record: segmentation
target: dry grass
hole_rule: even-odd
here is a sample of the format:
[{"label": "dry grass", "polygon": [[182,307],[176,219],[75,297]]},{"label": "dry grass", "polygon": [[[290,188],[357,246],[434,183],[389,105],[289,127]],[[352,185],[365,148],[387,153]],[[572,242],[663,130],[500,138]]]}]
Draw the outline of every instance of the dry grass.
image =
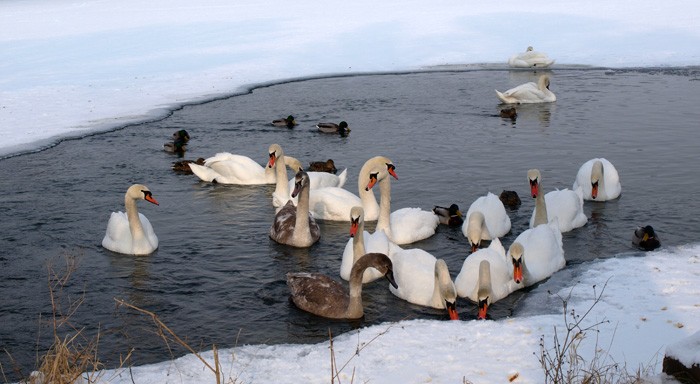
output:
[{"label": "dry grass", "polygon": [[[571,295],[571,290],[566,297],[559,296],[563,307],[563,319],[566,331],[561,335],[555,326],[551,346],[547,345],[543,335],[540,339],[540,354],[538,358],[545,373],[545,384],[569,384],[573,383],[592,384],[639,384],[647,382],[642,377],[652,374],[651,364],[645,368],[639,368],[635,373],[629,373],[625,364],[617,364],[608,353],[610,345],[605,348],[599,346],[598,334],[600,325],[609,323],[608,319],[586,324],[586,320],[594,308],[600,301],[607,285],[606,281],[599,293],[593,285],[593,304],[582,314],[577,313],[575,309],[568,306]],[[595,333],[594,355],[589,359],[584,358],[579,351],[582,342],[589,337],[590,333]]]}]

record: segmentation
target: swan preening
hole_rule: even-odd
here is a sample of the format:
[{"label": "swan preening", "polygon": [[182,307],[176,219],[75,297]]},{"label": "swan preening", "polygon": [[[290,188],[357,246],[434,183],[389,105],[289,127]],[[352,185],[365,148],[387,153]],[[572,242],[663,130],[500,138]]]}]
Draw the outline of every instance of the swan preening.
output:
[{"label": "swan preening", "polygon": [[466,258],[458,275],[455,280],[455,284],[458,296],[467,298],[478,304],[478,318],[485,319],[488,307],[493,303],[504,298],[523,286],[513,281],[512,270],[508,261],[505,250],[499,239],[494,238],[488,248],[482,248],[471,254]]},{"label": "swan preening", "polygon": [[556,97],[554,93],[550,91],[549,87],[550,83],[550,79],[548,75],[541,75],[539,78],[537,83],[530,82],[519,85],[504,92],[500,92],[496,90],[497,97],[502,103],[509,104],[541,103],[548,102],[552,102],[556,101]]},{"label": "swan preening", "polygon": [[137,200],[144,200],[157,205],[159,204],[153,197],[151,192],[146,186],[139,184],[134,184],[128,188],[125,197],[125,206],[126,214],[120,211],[112,213],[108,222],[106,233],[102,241],[102,247],[118,253],[137,255],[147,255],[155,251],[158,247],[159,242],[149,221],[144,215],[138,212],[137,205]]},{"label": "swan preening", "polygon": [[467,213],[467,219],[462,226],[462,232],[467,238],[471,246],[471,251],[474,252],[480,246],[481,240],[490,240],[495,238],[499,238],[510,232],[511,226],[511,222],[509,217],[506,212],[505,207],[499,197],[489,191],[487,195],[477,198],[471,205]]},{"label": "swan preening", "polygon": [[583,164],[578,171],[576,178],[573,185],[574,190],[580,187],[583,192],[583,197],[585,200],[598,201],[605,201],[615,199],[620,196],[621,190],[621,185],[619,175],[615,167],[611,162],[604,158],[594,158]]},{"label": "swan preening", "polygon": [[[227,152],[217,153],[215,156],[205,159],[204,166],[194,164],[190,164],[191,171],[203,181],[227,184],[249,185],[272,184],[276,183],[276,174],[273,168],[276,162],[278,154],[278,148],[281,152],[280,146],[276,144],[272,144],[269,148],[267,166],[263,167],[252,159],[246,156],[232,154]],[[284,161],[280,161],[278,166],[285,167]]]},{"label": "swan preening", "polygon": [[525,52],[514,55],[508,60],[509,65],[514,68],[546,68],[550,66],[554,63],[554,60],[550,59],[545,53],[534,51],[533,47],[529,46]]},{"label": "swan preening", "polygon": [[554,221],[556,222],[561,232],[567,232],[586,224],[588,219],[583,210],[583,194],[580,188],[574,191],[567,189],[551,191],[544,195],[541,185],[541,174],[539,170],[535,169],[530,169],[527,174],[530,185],[532,197],[536,199],[535,207],[530,222],[530,227],[534,227],[540,224],[547,223]]},{"label": "swan preening", "polygon": [[309,247],[320,239],[320,229],[318,225],[309,213],[309,178],[305,171],[299,171],[295,177],[295,187],[291,197],[299,196],[296,207],[291,200],[287,202],[285,206],[277,212],[269,233],[270,238],[279,243],[297,247]]},{"label": "swan preening", "polygon": [[370,253],[361,257],[352,267],[349,283],[349,290],[337,281],[325,275],[317,273],[287,273],[287,283],[291,292],[291,299],[298,308],[318,316],[337,319],[355,319],[363,317],[362,290],[362,280],[363,272],[368,268],[373,267],[382,273],[389,281],[393,287],[399,287],[394,279],[392,262],[385,254],[375,253]]}]

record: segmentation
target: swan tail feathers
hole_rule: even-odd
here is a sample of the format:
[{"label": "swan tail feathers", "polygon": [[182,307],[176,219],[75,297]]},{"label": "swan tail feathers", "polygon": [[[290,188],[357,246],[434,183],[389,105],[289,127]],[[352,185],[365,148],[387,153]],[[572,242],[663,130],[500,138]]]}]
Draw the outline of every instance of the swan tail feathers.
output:
[{"label": "swan tail feathers", "polygon": [[215,171],[208,167],[190,163],[190,168],[194,174],[198,177],[203,181],[209,182],[213,182],[219,175]]}]

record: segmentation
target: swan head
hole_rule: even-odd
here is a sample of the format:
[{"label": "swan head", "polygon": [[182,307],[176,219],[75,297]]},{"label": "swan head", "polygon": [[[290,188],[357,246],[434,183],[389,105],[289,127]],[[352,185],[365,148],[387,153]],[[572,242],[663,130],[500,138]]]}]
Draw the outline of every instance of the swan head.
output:
[{"label": "swan head", "polygon": [[591,170],[591,186],[592,188],[591,193],[591,197],[596,200],[598,193],[600,184],[604,177],[603,164],[600,160],[596,160],[593,164]]},{"label": "swan head", "polygon": [[300,194],[303,188],[308,188],[310,182],[308,174],[304,171],[300,169],[295,176],[295,183],[294,188],[290,197],[294,198]]},{"label": "swan head", "polygon": [[522,244],[518,242],[514,242],[510,247],[508,253],[510,256],[511,261],[513,265],[513,280],[519,285],[523,280],[523,262],[524,248]]},{"label": "swan head", "polygon": [[130,186],[127,191],[125,197],[126,199],[139,200],[145,200],[155,205],[159,205],[155,198],[153,198],[152,193],[145,185],[139,184],[135,184]]},{"label": "swan head", "polygon": [[363,207],[359,206],[355,206],[351,208],[350,217],[351,221],[350,236],[353,237],[356,235],[358,230],[363,222],[363,216],[364,212]]},{"label": "swan head", "polygon": [[297,172],[303,169],[303,167],[300,161],[294,157],[285,155],[284,158],[284,162],[289,169],[296,173]]},{"label": "swan head", "polygon": [[351,276],[356,273],[361,275],[366,268],[372,267],[376,269],[385,276],[385,277],[394,288],[398,289],[398,285],[394,279],[392,262],[387,255],[380,253],[367,253],[359,258],[352,267]]},{"label": "swan head", "polygon": [[490,270],[490,264],[488,260],[482,260],[479,265],[478,288],[477,295],[478,319],[486,319],[488,307],[491,305],[492,288]]},{"label": "swan head", "polygon": [[451,278],[447,265],[443,259],[438,259],[435,264],[435,278],[437,282],[440,295],[448,312],[449,316],[451,320],[460,320],[456,309],[456,305],[457,295],[456,288]]},{"label": "swan head", "polygon": [[550,81],[550,77],[547,75],[541,75],[538,80],[538,88],[541,90],[548,89],[549,91]]},{"label": "swan head", "polygon": [[[378,181],[382,180],[390,175],[398,181],[398,177],[395,170],[395,165],[388,158],[380,156],[370,159],[365,165],[369,165],[369,181],[365,189],[368,191],[374,187]],[[363,170],[366,168],[363,166]],[[363,173],[361,170],[361,174]]]},{"label": "swan head", "polygon": [[278,144],[271,144],[268,151],[269,155],[269,160],[267,166],[270,168],[274,167],[275,164],[278,159],[284,156],[284,154],[280,145]]},{"label": "swan head", "polygon": [[541,175],[539,170],[537,169],[532,169],[528,170],[527,175],[530,185],[531,190],[531,194],[533,198],[536,198],[539,192],[539,186],[541,179]]},{"label": "swan head", "polygon": [[471,246],[471,253],[475,252],[479,247],[484,234],[484,230],[489,231],[485,227],[485,218],[482,212],[478,211],[475,211],[470,214],[468,218],[467,229],[467,237],[469,242]]}]

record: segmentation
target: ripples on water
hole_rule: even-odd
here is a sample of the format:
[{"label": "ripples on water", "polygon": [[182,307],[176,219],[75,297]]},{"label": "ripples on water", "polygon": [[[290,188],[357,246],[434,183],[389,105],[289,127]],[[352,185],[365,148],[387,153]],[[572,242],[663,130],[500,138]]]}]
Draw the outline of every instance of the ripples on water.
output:
[{"label": "ripples on water", "polygon": [[[186,158],[207,157],[224,150],[266,162],[268,145],[275,142],[304,163],[333,158],[338,169],[349,168],[348,190],[355,191],[358,171],[366,159],[381,154],[394,160],[400,180],[392,183],[392,208],[416,206],[426,209],[457,202],[465,212],[473,200],[489,191],[516,190],[524,201],[518,210],[510,211],[513,231],[502,239],[506,248],[527,225],[534,203],[528,196],[527,169],[537,167],[542,171],[545,190],[571,187],[578,167],[592,157],[606,157],[617,166],[623,185],[622,198],[608,203],[585,203],[589,224],[563,236],[569,270],[596,258],[636,253],[629,242],[635,226],[653,224],[666,247],[699,240],[698,201],[693,195],[700,184],[700,169],[697,165],[698,73],[688,69],[641,70],[571,69],[552,70],[552,88],[559,100],[553,104],[520,106],[516,123],[497,117],[500,107],[494,93],[535,78],[532,72],[481,70],[342,77],[292,82],[258,88],[249,94],[182,108],[164,120],[70,141],[41,152],[0,160],[1,221],[0,341],[27,371],[35,359],[37,333],[41,333],[40,349],[50,342],[50,328],[38,324],[51,315],[46,266],[50,260],[60,269],[62,255],[76,255],[79,264],[64,292],[74,300],[84,292],[85,301],[71,320],[77,327],[87,327],[86,336],[101,332],[100,353],[109,366],[133,347],[135,365],[164,360],[171,356],[147,318],[114,307],[115,297],[157,313],[175,332],[203,348],[253,343],[300,343],[326,340],[329,328],[335,335],[362,326],[411,318],[445,319],[440,311],[413,306],[390,295],[384,282],[365,286],[366,315],[362,322],[329,321],[303,313],[290,304],[284,278],[286,271],[320,271],[336,277],[343,248],[348,239],[347,223],[322,223],[322,240],[309,249],[294,249],[271,242],[267,234],[274,212],[269,200],[274,186],[226,186],[198,182],[195,176],[176,175],[169,168],[176,158],[160,150],[163,143],[178,129],[187,129],[192,138]],[[139,204],[160,238],[160,248],[148,258],[113,254],[100,246],[110,212],[123,209],[123,194],[129,185],[138,182],[148,185],[161,206]],[[442,227],[434,237],[414,245],[445,259],[456,276],[467,253],[467,242],[459,229]],[[317,133],[314,124],[320,121],[348,121],[353,131],[345,138]],[[523,291],[492,306],[494,319],[518,314]],[[271,120],[293,113],[300,125],[291,130],[269,126]],[[475,306],[464,299],[457,304],[463,321],[475,318]]]}]

